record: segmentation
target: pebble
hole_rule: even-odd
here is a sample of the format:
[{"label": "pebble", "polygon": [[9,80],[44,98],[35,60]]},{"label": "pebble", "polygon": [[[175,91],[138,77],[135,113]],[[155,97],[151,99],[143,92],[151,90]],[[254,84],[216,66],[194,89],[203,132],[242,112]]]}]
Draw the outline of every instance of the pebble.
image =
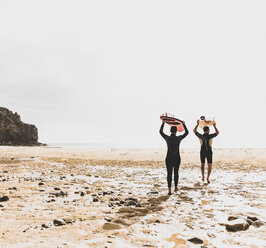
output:
[{"label": "pebble", "polygon": [[47,228],[51,227],[51,225],[46,223],[45,223],[40,226],[43,228]]},{"label": "pebble", "polygon": [[259,220],[257,217],[249,216],[247,216],[247,219],[252,221],[253,222]]},{"label": "pebble", "polygon": [[226,230],[232,232],[243,231],[248,229],[249,227],[249,225],[247,221],[243,219],[236,219],[238,220],[234,220],[229,223],[230,224],[225,224]]},{"label": "pebble", "polygon": [[253,222],[252,225],[257,228],[265,224],[265,223],[260,220],[257,220]]},{"label": "pebble", "polygon": [[9,197],[7,196],[2,196],[4,197],[0,197],[0,202],[8,201],[9,199]]},{"label": "pebble", "polygon": [[202,244],[203,242],[204,241],[196,237],[193,238],[189,239],[188,240],[188,241],[194,244]]},{"label": "pebble", "polygon": [[17,188],[15,187],[11,187],[13,188],[8,188],[8,190],[17,190]]},{"label": "pebble", "polygon": [[53,223],[55,226],[59,226],[66,225],[65,221],[62,219],[55,219],[54,221],[53,219]]},{"label": "pebble", "polygon": [[228,222],[229,221],[235,220],[240,218],[239,217],[233,216],[229,216],[228,218]]},{"label": "pebble", "polygon": [[131,200],[129,201],[124,205],[129,206],[136,206],[137,203],[135,201]]}]

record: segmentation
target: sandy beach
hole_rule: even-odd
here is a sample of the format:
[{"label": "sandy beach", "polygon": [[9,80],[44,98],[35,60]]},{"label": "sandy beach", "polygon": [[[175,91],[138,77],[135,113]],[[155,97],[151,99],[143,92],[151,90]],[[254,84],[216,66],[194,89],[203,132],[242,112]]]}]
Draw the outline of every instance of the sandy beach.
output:
[{"label": "sandy beach", "polygon": [[[0,147],[1,176],[0,205],[0,247],[149,247],[249,247],[253,248],[266,247],[265,232],[266,193],[265,189],[266,167],[266,149],[214,149],[214,160],[211,184],[203,184],[200,177],[199,158],[199,149],[181,149],[182,160],[180,169],[179,192],[167,196],[166,170],[164,163],[166,149],[137,149],[66,147],[48,147]],[[235,232],[226,230],[233,223],[248,224],[244,230]]]}]

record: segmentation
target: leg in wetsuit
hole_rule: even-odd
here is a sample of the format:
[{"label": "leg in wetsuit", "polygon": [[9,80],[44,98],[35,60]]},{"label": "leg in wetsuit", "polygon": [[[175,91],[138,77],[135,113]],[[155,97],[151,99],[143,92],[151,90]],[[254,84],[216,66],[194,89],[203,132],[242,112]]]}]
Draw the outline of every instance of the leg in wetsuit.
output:
[{"label": "leg in wetsuit", "polygon": [[168,154],[165,161],[166,163],[167,172],[167,176],[168,188],[171,188],[172,182],[172,175],[174,169],[174,180],[175,188],[177,188],[179,177],[180,158],[180,156],[178,155],[172,155]]}]

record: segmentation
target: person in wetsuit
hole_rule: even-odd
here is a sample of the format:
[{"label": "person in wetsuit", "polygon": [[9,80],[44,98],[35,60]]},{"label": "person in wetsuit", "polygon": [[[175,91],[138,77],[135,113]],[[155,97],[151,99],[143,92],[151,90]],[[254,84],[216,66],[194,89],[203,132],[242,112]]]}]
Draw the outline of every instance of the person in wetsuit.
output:
[{"label": "person in wetsuit", "polygon": [[170,130],[171,132],[171,136],[166,135],[163,131],[163,130],[165,122],[164,119],[159,132],[160,132],[161,135],[165,140],[167,144],[167,153],[165,161],[167,170],[167,176],[168,188],[169,192],[168,193],[170,196],[171,192],[172,178],[173,168],[174,170],[174,176],[175,192],[178,190],[177,185],[178,185],[179,173],[179,168],[181,160],[179,150],[179,148],[181,140],[185,138],[188,134],[189,133],[184,121],[182,123],[184,127],[185,131],[186,132],[182,135],[176,136],[177,128],[176,126],[172,126]]},{"label": "person in wetsuit", "polygon": [[212,147],[212,139],[218,135],[220,133],[219,132],[216,126],[216,123],[213,124],[215,131],[215,133],[211,134],[209,134],[210,130],[209,131],[209,127],[205,126],[203,129],[204,133],[202,134],[198,133],[197,130],[199,124],[199,120],[197,120],[197,124],[193,131],[198,138],[200,139],[201,147],[200,153],[201,165],[202,180],[204,183],[204,178],[205,160],[207,159],[208,166],[207,183],[210,183],[210,180],[209,180],[212,168],[212,154],[213,156]]}]

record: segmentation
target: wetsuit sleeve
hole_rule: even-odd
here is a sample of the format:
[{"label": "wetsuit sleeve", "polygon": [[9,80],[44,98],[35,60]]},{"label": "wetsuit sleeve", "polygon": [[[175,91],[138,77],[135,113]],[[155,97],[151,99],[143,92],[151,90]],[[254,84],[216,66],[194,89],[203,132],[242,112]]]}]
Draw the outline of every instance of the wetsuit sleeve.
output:
[{"label": "wetsuit sleeve", "polygon": [[196,132],[195,131],[195,135],[199,138],[202,139],[202,135],[200,133]]},{"label": "wetsuit sleeve", "polygon": [[167,135],[163,132],[164,124],[166,123],[162,123],[161,128],[160,126],[160,131],[159,132],[164,139],[166,139]]},{"label": "wetsuit sleeve", "polygon": [[209,137],[211,139],[217,136],[217,133],[213,133],[215,134],[210,134]]},{"label": "wetsuit sleeve", "polygon": [[180,138],[183,139],[189,134],[189,132],[185,124],[183,125],[184,127],[185,133],[182,135],[180,135]]}]

